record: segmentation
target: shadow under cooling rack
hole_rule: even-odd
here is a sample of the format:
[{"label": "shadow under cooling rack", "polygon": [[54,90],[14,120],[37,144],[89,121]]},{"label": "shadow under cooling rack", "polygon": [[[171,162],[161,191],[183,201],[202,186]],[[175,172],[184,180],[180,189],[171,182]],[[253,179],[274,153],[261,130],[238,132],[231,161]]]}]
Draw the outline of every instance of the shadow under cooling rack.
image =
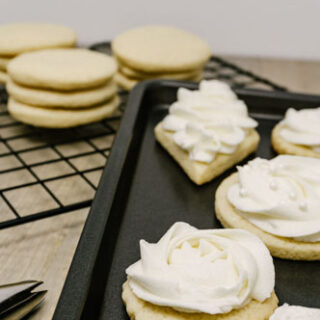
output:
[{"label": "shadow under cooling rack", "polygon": [[[119,125],[127,97],[127,93],[120,92],[122,103],[118,112],[113,117],[97,123],[70,129],[53,130],[37,128],[20,123],[11,118],[6,109],[6,103],[7,95],[3,86],[0,90],[0,229],[51,216],[69,212],[82,208],[90,206],[99,182],[104,167],[107,162],[112,143]],[[280,86],[247,71],[218,57],[212,57],[206,66],[204,75],[206,79],[218,79],[223,80],[235,87],[258,88],[273,90],[286,90]],[[90,49],[109,54],[111,45],[107,42],[94,45]]]}]

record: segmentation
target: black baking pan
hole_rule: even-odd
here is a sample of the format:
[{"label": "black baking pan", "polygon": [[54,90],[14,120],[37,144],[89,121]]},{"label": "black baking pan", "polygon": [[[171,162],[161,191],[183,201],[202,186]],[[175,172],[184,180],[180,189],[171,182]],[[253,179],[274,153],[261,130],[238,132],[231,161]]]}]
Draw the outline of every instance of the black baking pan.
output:
[{"label": "black baking pan", "polygon": [[[55,320],[97,319],[120,320],[128,320],[121,298],[121,287],[126,278],[125,269],[139,258],[139,240],[144,239],[150,242],[156,242],[175,221],[185,221],[198,228],[221,228],[214,215],[214,196],[216,188],[222,180],[235,170],[235,166],[212,182],[200,187],[192,183],[176,163],[155,140],[153,130],[156,124],[167,114],[169,105],[176,100],[177,89],[181,86],[196,90],[197,85],[192,83],[154,80],[140,83],[131,93],[127,107],[110,156],[77,249],[54,316]],[[240,89],[235,92],[247,103],[250,113],[259,123],[258,130],[261,136],[261,140],[258,151],[244,161],[257,156],[271,158],[275,156],[270,144],[270,136],[272,128],[283,116],[288,107],[300,108],[320,106],[320,96],[316,96],[256,90]],[[276,291],[281,303],[297,304],[312,307],[320,307],[320,262],[299,262],[274,259],[276,270]]]}]

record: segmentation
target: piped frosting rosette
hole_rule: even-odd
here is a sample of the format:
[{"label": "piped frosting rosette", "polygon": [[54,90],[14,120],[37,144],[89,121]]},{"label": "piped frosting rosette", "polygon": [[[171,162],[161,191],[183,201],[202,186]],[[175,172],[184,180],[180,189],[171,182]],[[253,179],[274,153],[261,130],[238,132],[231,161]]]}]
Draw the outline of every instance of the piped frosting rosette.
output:
[{"label": "piped frosting rosette", "polygon": [[234,309],[241,308],[253,299],[261,302],[270,297],[274,289],[275,277],[273,262],[268,250],[262,242],[257,237],[246,231],[237,229],[209,230],[199,230],[186,223],[178,222],[173,225],[157,243],[149,243],[143,240],[140,241],[140,247],[141,259],[129,267],[126,271],[130,288],[136,296],[155,305],[171,307],[179,311],[191,313],[198,312],[212,314],[227,313]]},{"label": "piped frosting rosette", "polygon": [[303,109],[298,111],[291,108],[287,110],[285,117],[281,122],[281,127],[280,134],[283,139],[293,144],[305,146],[310,147],[313,151],[320,152],[320,106],[319,108]]},{"label": "piped frosting rosette", "polygon": [[306,242],[316,242],[320,241],[320,159],[297,156],[281,155],[271,160],[257,158],[246,165],[242,167],[238,167],[239,182],[230,187],[228,191],[228,199],[241,215],[259,228],[274,235]]},{"label": "piped frosting rosette", "polygon": [[215,80],[210,81],[202,81],[199,86],[199,90],[190,90],[183,88],[179,88],[177,96],[177,101],[170,106],[169,115],[163,120],[162,125],[163,129],[174,132],[173,139],[176,144],[188,152],[191,160],[209,163],[214,160],[217,153],[231,154],[234,153],[238,146],[245,138],[249,129],[257,127],[257,122],[248,116],[247,107],[243,101],[239,100],[235,94],[226,83]]}]

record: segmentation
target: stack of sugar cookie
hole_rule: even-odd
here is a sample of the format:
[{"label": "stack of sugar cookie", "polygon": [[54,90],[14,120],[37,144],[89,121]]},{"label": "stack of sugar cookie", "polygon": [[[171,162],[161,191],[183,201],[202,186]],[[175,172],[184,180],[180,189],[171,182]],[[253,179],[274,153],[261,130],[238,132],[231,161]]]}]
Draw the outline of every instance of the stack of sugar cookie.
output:
[{"label": "stack of sugar cookie", "polygon": [[36,126],[52,128],[59,128],[70,127],[94,122],[112,115],[118,106],[119,102],[114,76],[117,70],[117,65],[113,58],[103,54],[85,49],[48,49],[22,54],[8,63],[8,71],[9,79],[7,83],[7,90],[9,94],[8,111],[13,117],[19,121]]},{"label": "stack of sugar cookie", "polygon": [[54,48],[73,47],[76,42],[76,35],[74,31],[67,27],[53,24],[35,23],[21,23],[19,24],[9,24],[0,26],[0,83],[6,83],[8,78],[6,71],[8,63],[16,56],[22,53],[41,49]]},{"label": "stack of sugar cookie", "polygon": [[206,42],[194,35],[175,28],[164,26],[147,26],[130,30],[116,37],[112,42],[112,50],[119,64],[119,70],[116,76],[117,83],[124,89],[129,90],[141,80],[160,78],[179,80],[201,81],[202,77],[203,67],[210,57],[211,53],[210,47]]}]

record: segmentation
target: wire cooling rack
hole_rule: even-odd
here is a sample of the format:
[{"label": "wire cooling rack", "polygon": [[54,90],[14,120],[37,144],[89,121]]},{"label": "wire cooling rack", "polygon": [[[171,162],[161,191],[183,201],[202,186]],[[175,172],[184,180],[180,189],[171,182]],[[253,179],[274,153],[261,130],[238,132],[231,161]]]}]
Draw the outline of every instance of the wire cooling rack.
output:
[{"label": "wire cooling rack", "polygon": [[[119,111],[112,118],[96,123],[75,128],[54,130],[37,128],[20,123],[11,118],[6,109],[7,94],[4,87],[0,87],[0,229],[72,211],[90,206],[99,182],[102,171],[107,161],[114,137],[119,125],[128,94],[123,91],[119,92],[122,101]],[[251,87],[282,91],[286,89],[224,60],[213,56],[206,66],[204,75],[206,79],[220,79],[228,82],[235,87]],[[105,42],[94,45],[90,49],[110,54],[110,43]]]}]

